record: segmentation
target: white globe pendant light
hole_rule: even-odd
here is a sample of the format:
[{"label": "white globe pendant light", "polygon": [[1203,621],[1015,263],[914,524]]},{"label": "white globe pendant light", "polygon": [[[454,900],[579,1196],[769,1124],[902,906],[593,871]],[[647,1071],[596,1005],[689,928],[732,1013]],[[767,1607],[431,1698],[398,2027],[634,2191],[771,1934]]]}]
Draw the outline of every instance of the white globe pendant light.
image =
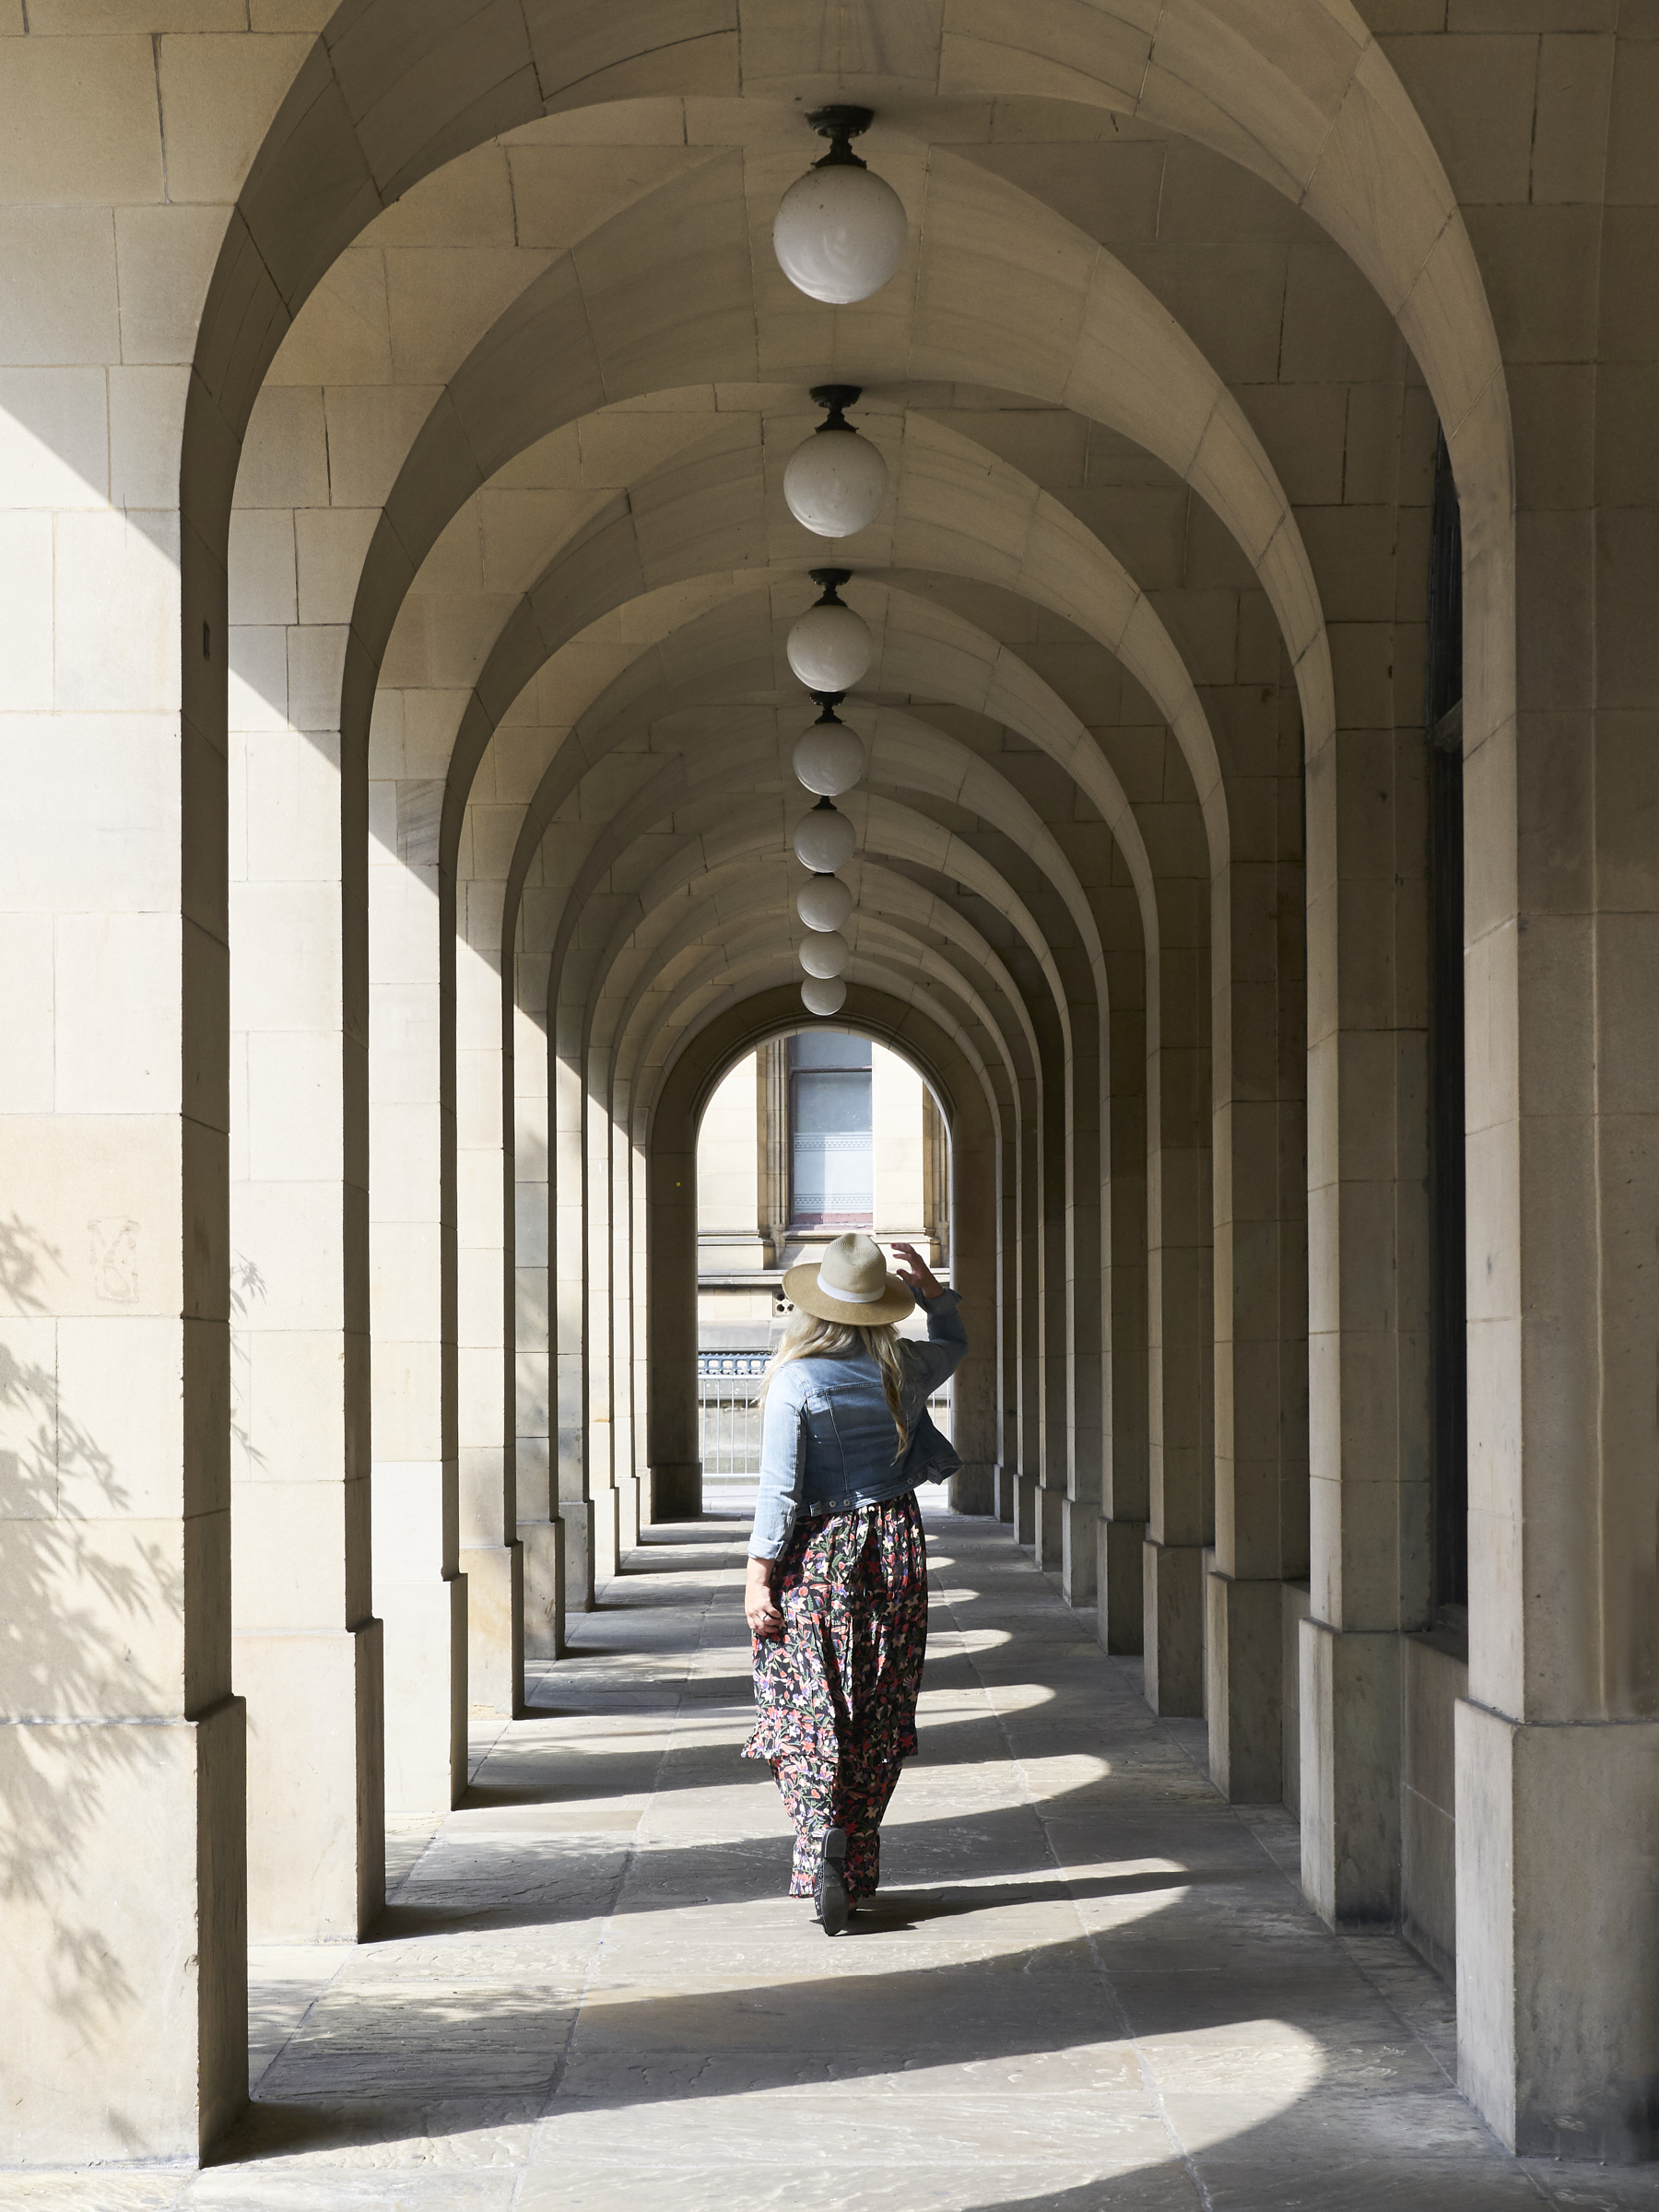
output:
[{"label": "white globe pendant light", "polygon": [[840,1011],[845,1001],[847,986],[840,980],[807,979],[801,986],[802,1003],[810,1013],[818,1016],[829,1016]]},{"label": "white globe pendant light", "polygon": [[831,694],[821,696],[822,711],[818,719],[799,739],[792,755],[794,772],[802,785],[816,795],[835,797],[854,787],[863,777],[865,762],[863,746],[856,734],[835,715]]},{"label": "white globe pendant light", "polygon": [[861,387],[847,385],[822,385],[812,388],[811,398],[829,411],[828,419],[796,449],[786,465],[783,483],[785,500],[794,519],[814,535],[839,539],[861,532],[876,520],[887,493],[888,471],[880,451],[844,419],[842,410],[859,399]]},{"label": "white globe pendant light", "polygon": [[821,597],[794,621],[786,638],[786,656],[796,677],[812,692],[841,695],[851,689],[868,670],[875,644],[870,630],[861,617],[839,599],[839,587],[851,580],[851,571],[826,568],[809,571],[812,581],[820,586]]},{"label": "white globe pendant light", "polygon": [[900,197],[852,151],[849,141],[867,129],[874,116],[868,109],[839,105],[810,111],[806,118],[815,131],[831,140],[830,151],[784,193],[774,221],[773,241],[777,259],[789,281],[809,297],[831,304],[850,304],[866,299],[888,282],[902,263],[908,241],[908,222]]},{"label": "white globe pendant light", "polygon": [[833,875],[816,875],[797,893],[795,904],[798,917],[808,929],[820,932],[839,931],[853,911],[853,900],[849,888]]},{"label": "white globe pendant light", "polygon": [[851,948],[846,939],[837,931],[812,934],[798,947],[798,956],[801,966],[807,975],[822,980],[839,975],[847,964]]},{"label": "white globe pendant light", "polygon": [[856,847],[856,835],[853,824],[824,798],[796,826],[793,839],[794,853],[802,864],[816,874],[833,874],[852,858]]}]

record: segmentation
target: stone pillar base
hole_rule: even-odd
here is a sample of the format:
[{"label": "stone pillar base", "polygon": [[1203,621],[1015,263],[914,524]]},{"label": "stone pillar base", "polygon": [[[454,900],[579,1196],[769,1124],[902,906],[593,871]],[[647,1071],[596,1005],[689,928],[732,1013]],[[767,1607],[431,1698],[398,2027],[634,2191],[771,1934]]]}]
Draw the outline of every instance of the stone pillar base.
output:
[{"label": "stone pillar base", "polygon": [[998,1461],[993,1470],[993,1513],[998,1521],[1005,1524],[1012,1524],[1016,1517],[1017,1472],[1011,1465]]},{"label": "stone pillar base", "polygon": [[1659,2155],[1659,1881],[1654,1878],[1654,1819],[1659,1799],[1659,1722],[1524,1725],[1463,1700],[1455,1707],[1458,2085],[1510,2148],[1521,2156],[1622,2164],[1650,2161]]},{"label": "stone pillar base", "polygon": [[1016,1476],[1013,1522],[1015,1540],[1021,1547],[1033,1548],[1036,1542],[1037,1497],[1040,1486],[1036,1478],[1020,1473]]},{"label": "stone pillar base", "polygon": [[567,1615],[594,1609],[595,1590],[594,1517],[592,1500],[577,1498],[559,1498],[559,1512],[563,1530],[562,1550],[565,1582],[565,1605]]},{"label": "stone pillar base", "polygon": [[1312,1618],[1301,1621],[1300,1646],[1301,1872],[1304,1893],[1316,1911],[1335,1929],[1360,1933],[1392,1930],[1397,1924],[1400,1878],[1401,1665],[1400,1638],[1394,1631],[1341,1631]]},{"label": "stone pillar base", "polygon": [[1079,1607],[1092,1606],[1096,1604],[1098,1500],[1065,1500],[1061,1514],[1062,1548],[1061,1571],[1063,1592],[1068,1604]]},{"label": "stone pillar base", "polygon": [[1240,1580],[1212,1568],[1207,1577],[1206,1692],[1210,1778],[1231,1803],[1279,1804],[1283,1797],[1282,1737],[1283,1674],[1282,1584],[1277,1579]]},{"label": "stone pillar base", "polygon": [[1114,1520],[1101,1514],[1096,1522],[1097,1635],[1104,1650],[1118,1655],[1139,1655],[1143,1649],[1144,1587],[1142,1550],[1147,1536],[1145,1521]]},{"label": "stone pillar base", "polygon": [[516,1540],[512,1544],[463,1547],[459,1558],[467,1583],[468,1704],[471,1711],[520,1718],[524,1712],[524,1584],[522,1550]]},{"label": "stone pillar base", "polygon": [[0,1724],[0,1794],[28,1875],[9,1894],[0,1929],[0,2167],[172,2160],[193,2163],[247,2102],[244,1701],[234,1697],[194,1719]]},{"label": "stone pillar base", "polygon": [[245,1705],[239,1696],[192,1720],[0,1725],[0,1795],[27,1850],[29,1879],[8,1899],[0,1945],[0,2077],[13,2087],[0,2115],[0,2165],[174,2159],[194,2162],[246,2102]]},{"label": "stone pillar base", "polygon": [[247,1765],[249,1940],[258,1943],[358,1942],[385,1905],[382,1623],[371,1618],[349,1631],[239,1632],[233,1638],[233,1667],[249,1712]]},{"label": "stone pillar base", "polygon": [[1034,1503],[1034,1526],[1032,1541],[1037,1564],[1043,1572],[1056,1574],[1062,1571],[1065,1554],[1065,1523],[1068,1502],[1065,1491],[1039,1485]]},{"label": "stone pillar base", "polygon": [[648,1469],[649,1517],[652,1524],[700,1518],[702,1511],[702,1469],[700,1461],[679,1463],[659,1463]]},{"label": "stone pillar base", "polygon": [[385,1806],[388,1812],[446,1812],[458,1803],[466,1784],[467,1587],[464,1573],[428,1583],[388,1583],[374,1590],[382,1626],[386,1776]]},{"label": "stone pillar base", "polygon": [[1142,1547],[1144,1693],[1154,1712],[1173,1717],[1201,1717],[1204,1710],[1202,1547],[1170,1546],[1145,1536]]},{"label": "stone pillar base", "polygon": [[565,1655],[564,1523],[555,1520],[545,1522],[520,1522],[517,1532],[523,1561],[524,1655],[527,1660],[556,1660]]},{"label": "stone pillar base", "polygon": [[963,1514],[985,1516],[994,1513],[995,1502],[994,1468],[987,1463],[967,1463],[950,1478],[947,1488],[948,1503],[952,1511]]}]

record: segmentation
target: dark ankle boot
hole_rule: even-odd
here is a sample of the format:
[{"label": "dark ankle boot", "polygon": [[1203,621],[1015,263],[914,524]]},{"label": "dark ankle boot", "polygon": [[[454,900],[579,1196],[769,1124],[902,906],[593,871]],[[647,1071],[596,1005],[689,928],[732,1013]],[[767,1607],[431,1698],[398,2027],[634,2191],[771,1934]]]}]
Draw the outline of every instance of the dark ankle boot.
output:
[{"label": "dark ankle boot", "polygon": [[845,1932],[852,1910],[844,1877],[847,1841],[844,1830],[833,1828],[826,1833],[816,1887],[818,1915],[828,1936]]}]

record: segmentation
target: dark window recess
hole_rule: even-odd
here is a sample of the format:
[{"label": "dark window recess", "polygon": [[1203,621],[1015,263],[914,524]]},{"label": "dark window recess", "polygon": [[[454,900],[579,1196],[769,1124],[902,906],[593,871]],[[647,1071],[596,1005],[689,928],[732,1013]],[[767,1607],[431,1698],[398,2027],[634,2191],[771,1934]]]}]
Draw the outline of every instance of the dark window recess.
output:
[{"label": "dark window recess", "polygon": [[1438,1608],[1465,1607],[1467,1601],[1467,1472],[1463,866],[1464,851],[1462,550],[1458,500],[1443,432],[1437,444],[1430,545],[1424,720],[1428,747],[1429,991],[1428,1052],[1430,1196],[1430,1473],[1434,1519],[1435,1601]]}]

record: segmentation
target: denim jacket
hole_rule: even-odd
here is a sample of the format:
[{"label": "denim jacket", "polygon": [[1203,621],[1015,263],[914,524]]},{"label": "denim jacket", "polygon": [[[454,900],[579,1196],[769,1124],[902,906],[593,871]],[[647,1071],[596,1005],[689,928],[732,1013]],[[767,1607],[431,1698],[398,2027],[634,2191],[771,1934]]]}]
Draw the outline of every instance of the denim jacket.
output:
[{"label": "denim jacket", "polygon": [[777,1371],[769,1387],[764,1417],[758,1503],[748,1548],[750,1557],[770,1559],[779,1556],[798,1514],[823,1515],[885,1501],[958,1471],[962,1462],[925,1412],[925,1400],[958,1367],[968,1347],[959,1311],[959,1294],[947,1288],[931,1301],[920,1300],[928,1321],[929,1341],[900,1340],[905,1379],[901,1398],[911,1441],[901,1457],[897,1457],[897,1434],[875,1359],[860,1352],[793,1360]]}]

